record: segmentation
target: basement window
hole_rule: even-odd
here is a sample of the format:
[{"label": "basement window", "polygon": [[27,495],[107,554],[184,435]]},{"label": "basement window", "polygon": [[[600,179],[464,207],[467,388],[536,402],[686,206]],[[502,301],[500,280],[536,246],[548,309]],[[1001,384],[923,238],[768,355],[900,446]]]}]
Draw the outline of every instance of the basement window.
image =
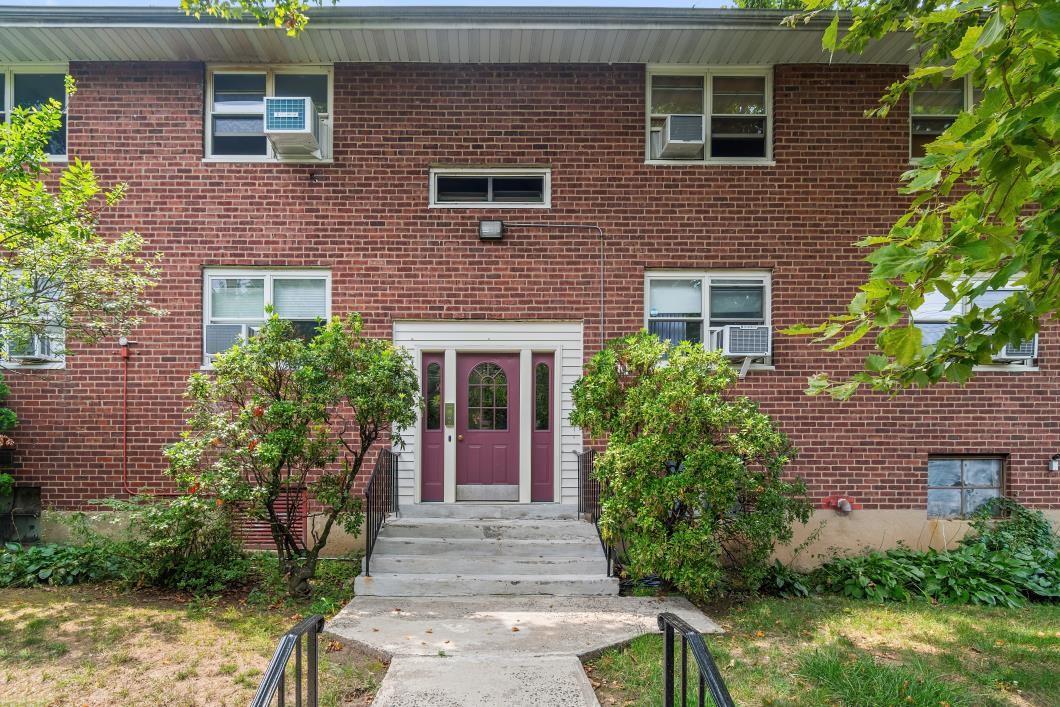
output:
[{"label": "basement window", "polygon": [[430,207],[473,208],[487,206],[504,207],[547,208],[551,206],[550,189],[551,175],[548,169],[511,170],[505,169],[495,169],[437,168],[430,171]]},{"label": "basement window", "polygon": [[934,457],[928,460],[928,481],[927,512],[928,518],[966,518],[972,515],[984,504],[1001,496],[1003,459],[999,457]]}]

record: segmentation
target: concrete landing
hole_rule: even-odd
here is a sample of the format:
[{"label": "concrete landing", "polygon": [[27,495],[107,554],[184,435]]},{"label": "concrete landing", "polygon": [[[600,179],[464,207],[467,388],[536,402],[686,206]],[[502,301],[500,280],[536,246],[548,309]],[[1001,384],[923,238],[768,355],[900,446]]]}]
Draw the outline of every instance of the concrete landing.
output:
[{"label": "concrete landing", "polygon": [[544,656],[531,659],[492,656],[435,657],[419,656],[395,657],[373,703],[374,707],[598,707],[599,703],[578,659],[573,656]]},{"label": "concrete landing", "polygon": [[449,656],[526,656],[528,665],[537,661],[536,656],[572,656],[589,659],[612,647],[623,644],[640,635],[658,632],[656,615],[667,611],[677,614],[703,633],[721,633],[721,628],[685,599],[680,597],[652,598],[618,597],[480,596],[465,598],[403,598],[357,597],[327,624],[328,632],[370,654],[385,660],[400,656],[438,656],[440,651]]}]

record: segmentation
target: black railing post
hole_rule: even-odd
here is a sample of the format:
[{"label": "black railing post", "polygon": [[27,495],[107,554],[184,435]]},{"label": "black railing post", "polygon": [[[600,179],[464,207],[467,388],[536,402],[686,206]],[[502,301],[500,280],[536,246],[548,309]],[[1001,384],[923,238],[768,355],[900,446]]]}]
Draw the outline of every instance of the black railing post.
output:
[{"label": "black railing post", "polygon": [[365,545],[364,576],[370,577],[370,562],[378,534],[385,522],[388,514],[396,514],[399,510],[398,487],[398,454],[388,449],[382,449],[377,458],[371,475],[365,488]]},{"label": "black railing post", "polygon": [[664,707],[674,707],[674,661],[673,657],[674,645],[674,627],[667,623],[664,628]]},{"label": "black railing post", "polygon": [[305,687],[306,707],[318,707],[318,646],[319,634],[324,625],[324,618],[318,614],[302,621],[282,636],[251,703],[251,707],[266,707],[272,704],[274,700],[279,707],[286,705],[286,670],[293,653],[295,660],[293,680],[296,706],[303,707],[303,666],[302,651],[304,646],[306,653]]},{"label": "black railing post", "polygon": [[701,634],[684,621],[672,613],[663,613],[658,616],[659,627],[664,633],[664,707],[674,707],[675,695],[675,684],[674,680],[675,664],[673,653],[675,647],[674,634],[678,631],[681,635],[681,707],[687,707],[687,673],[688,653],[690,649],[698,671],[698,705],[704,707],[707,693],[711,695],[713,703],[719,707],[735,707],[721,674]]}]

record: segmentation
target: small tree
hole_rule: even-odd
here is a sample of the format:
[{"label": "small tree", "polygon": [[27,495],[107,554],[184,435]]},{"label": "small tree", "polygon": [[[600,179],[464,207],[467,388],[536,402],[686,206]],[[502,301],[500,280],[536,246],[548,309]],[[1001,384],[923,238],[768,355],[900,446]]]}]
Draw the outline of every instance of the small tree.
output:
[{"label": "small tree", "polygon": [[[291,596],[309,596],[319,557],[336,522],[351,535],[359,531],[363,517],[360,497],[353,487],[375,442],[391,427],[403,428],[415,423],[420,388],[409,356],[386,341],[363,337],[360,317],[328,321],[309,342],[294,337],[291,324],[272,315],[256,336],[217,358],[213,372],[192,375],[187,391],[192,416],[182,440],[165,451],[178,484],[190,493],[214,493],[218,503],[243,503],[253,516],[268,520],[281,572],[286,578]],[[295,530],[294,493],[305,487],[320,506],[307,541]],[[286,513],[276,507],[286,498]]]},{"label": "small tree", "polygon": [[756,589],[776,543],[791,540],[794,520],[808,521],[809,508],[801,481],[782,479],[782,471],[795,452],[786,437],[752,400],[728,394],[737,377],[733,365],[718,352],[687,342],[675,346],[643,331],[612,342],[588,362],[585,373],[574,387],[571,420],[595,437],[608,437],[607,450],[597,458],[595,471],[603,486],[601,529],[607,539],[624,544],[627,571],[638,576],[657,574],[691,595],[703,596],[737,588]]}]

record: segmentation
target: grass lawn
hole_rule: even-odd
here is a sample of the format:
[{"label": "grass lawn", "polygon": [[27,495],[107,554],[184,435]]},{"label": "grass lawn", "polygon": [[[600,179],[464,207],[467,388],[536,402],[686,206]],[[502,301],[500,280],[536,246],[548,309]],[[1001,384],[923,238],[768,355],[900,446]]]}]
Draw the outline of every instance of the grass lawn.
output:
[{"label": "grass lawn", "polygon": [[[317,600],[307,607],[291,604],[268,589],[211,599],[142,593],[124,593],[104,585],[0,590],[0,705],[245,705],[252,696],[280,635],[306,614],[336,611],[351,591],[341,572],[333,572],[325,581]],[[321,643],[321,705],[368,705],[386,668],[382,665],[334,644]]]},{"label": "grass lawn", "polygon": [[[734,607],[707,610],[729,633],[706,640],[738,705],[845,705],[871,707],[890,705],[1060,705],[1060,605],[1034,605],[1015,610],[965,607],[946,607],[920,603],[883,605],[835,598],[765,599]],[[603,705],[662,705],[662,637],[653,635],[639,638],[626,649],[608,653],[586,666]]]}]

